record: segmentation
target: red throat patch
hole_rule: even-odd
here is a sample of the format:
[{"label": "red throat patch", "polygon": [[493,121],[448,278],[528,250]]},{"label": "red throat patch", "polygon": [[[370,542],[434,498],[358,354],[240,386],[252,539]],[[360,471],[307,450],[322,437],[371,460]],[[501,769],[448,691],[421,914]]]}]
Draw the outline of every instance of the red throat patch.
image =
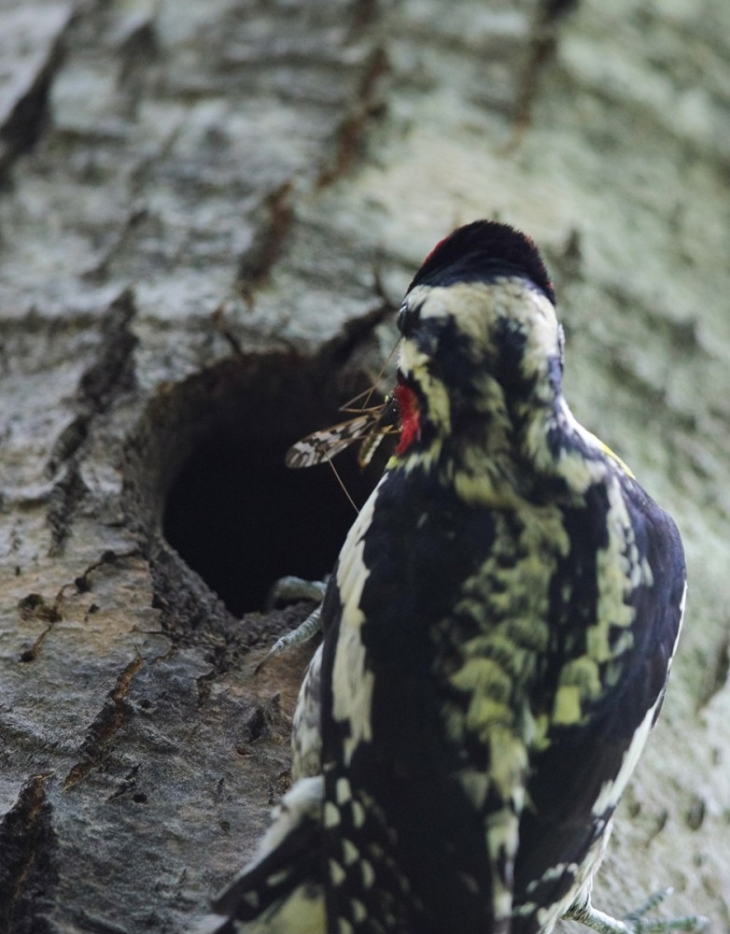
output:
[{"label": "red throat patch", "polygon": [[399,383],[394,390],[394,394],[399,407],[400,413],[401,428],[400,439],[396,448],[396,454],[400,455],[406,452],[412,443],[420,438],[420,413],[416,394],[407,386]]}]

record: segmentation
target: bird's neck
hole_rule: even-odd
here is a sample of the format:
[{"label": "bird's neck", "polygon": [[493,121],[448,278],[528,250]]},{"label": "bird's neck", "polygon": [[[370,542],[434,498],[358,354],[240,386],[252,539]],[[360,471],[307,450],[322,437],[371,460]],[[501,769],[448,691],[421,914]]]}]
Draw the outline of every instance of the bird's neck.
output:
[{"label": "bird's neck", "polygon": [[509,405],[493,405],[482,410],[451,407],[448,431],[433,430],[429,439],[429,423],[424,420],[423,431],[425,444],[414,446],[406,460],[436,472],[442,485],[453,488],[459,498],[467,502],[497,508],[526,501],[539,502],[556,498],[579,503],[587,487],[605,477],[607,460],[613,459],[623,467],[619,459],[575,420],[561,394],[546,398],[533,398]]}]

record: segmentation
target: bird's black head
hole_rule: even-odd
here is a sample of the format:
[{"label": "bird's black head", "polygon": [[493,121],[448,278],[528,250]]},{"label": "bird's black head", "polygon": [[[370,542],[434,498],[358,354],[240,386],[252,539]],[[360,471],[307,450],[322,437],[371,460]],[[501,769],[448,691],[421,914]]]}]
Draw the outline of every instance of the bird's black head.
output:
[{"label": "bird's black head", "polygon": [[448,286],[457,282],[488,281],[498,276],[522,276],[541,290],[554,306],[555,293],[545,265],[532,239],[508,225],[488,220],[480,220],[459,228],[436,245],[424,262],[408,288],[408,292],[418,285]]},{"label": "bird's black head", "polygon": [[433,443],[446,443],[451,450],[488,451],[521,445],[528,421],[537,413],[544,421],[557,409],[561,388],[562,358],[562,330],[556,316],[554,292],[544,264],[532,240],[508,226],[490,221],[479,221],[459,229],[436,246],[417,273],[399,311],[397,323],[403,338],[399,360],[400,394],[410,393],[405,410],[418,414],[418,431],[403,434],[399,451],[412,450],[403,438],[420,440],[419,451]]}]

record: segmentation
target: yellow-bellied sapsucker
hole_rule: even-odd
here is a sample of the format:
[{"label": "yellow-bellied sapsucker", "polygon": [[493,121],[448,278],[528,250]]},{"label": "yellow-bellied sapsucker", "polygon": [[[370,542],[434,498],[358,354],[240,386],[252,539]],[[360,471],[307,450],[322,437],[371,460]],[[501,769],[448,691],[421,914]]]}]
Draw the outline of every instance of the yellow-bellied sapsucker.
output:
[{"label": "yellow-bellied sapsucker", "polygon": [[295,782],[255,860],[216,903],[230,931],[335,934],[534,934],[548,932],[566,912],[606,931],[629,930],[590,907],[591,880],[603,856],[617,805],[660,709],[686,598],[683,549],[674,522],[646,494],[624,463],[574,419],[562,395],[563,340],[548,274],[532,241],[504,224],[482,221],[460,228],[435,248],[412,281],[397,318],[402,340],[396,390],[402,424],[396,452],[345,541],[321,607],[324,638],[303,686],[295,726]]}]

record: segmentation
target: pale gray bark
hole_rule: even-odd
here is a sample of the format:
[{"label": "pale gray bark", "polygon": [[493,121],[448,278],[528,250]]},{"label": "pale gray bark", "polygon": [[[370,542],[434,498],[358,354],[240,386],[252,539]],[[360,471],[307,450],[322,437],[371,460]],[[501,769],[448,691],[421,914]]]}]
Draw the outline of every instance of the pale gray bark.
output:
[{"label": "pale gray bark", "polygon": [[[624,803],[594,901],[618,915],[664,884],[677,888],[666,912],[709,914],[716,930],[730,931],[730,702],[726,581],[730,561],[729,269],[730,9],[725,0],[559,4],[366,0],[24,3],[1,0],[0,22],[0,932],[182,932],[249,854],[288,778],[288,720],[307,651],[277,661],[256,680],[251,670],[273,639],[305,614],[307,607],[261,615],[262,595],[277,573],[323,573],[334,556],[352,511],[329,473],[286,474],[280,459],[289,441],[336,418],[336,408],[374,376],[392,337],[391,307],[431,245],[457,223],[495,215],[530,232],[547,253],[568,333],[567,393],[577,415],[629,462],[643,483],[677,518],[687,543],[692,588],[686,630],[663,717]],[[161,531],[165,505],[185,463],[188,471],[166,528],[234,609],[246,611],[242,623],[172,549]],[[359,496],[370,481],[345,466]]]}]

